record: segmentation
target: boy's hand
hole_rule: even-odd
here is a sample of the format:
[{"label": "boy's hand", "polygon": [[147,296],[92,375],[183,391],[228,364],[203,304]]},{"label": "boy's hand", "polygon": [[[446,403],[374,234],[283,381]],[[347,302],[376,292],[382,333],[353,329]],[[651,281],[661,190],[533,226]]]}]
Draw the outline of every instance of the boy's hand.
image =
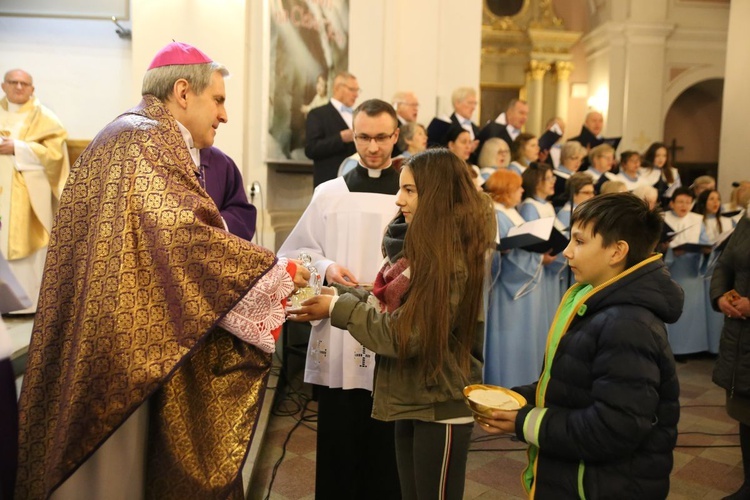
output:
[{"label": "boy's hand", "polygon": [[317,295],[302,302],[299,308],[291,309],[287,309],[288,318],[289,320],[299,322],[305,322],[323,319],[329,317],[329,313],[330,303],[332,299],[332,295]]},{"label": "boy's hand", "polygon": [[512,411],[496,411],[492,413],[492,418],[482,417],[475,415],[475,419],[484,431],[491,434],[507,434],[505,433],[515,434],[515,423],[518,412],[519,411],[516,410]]}]

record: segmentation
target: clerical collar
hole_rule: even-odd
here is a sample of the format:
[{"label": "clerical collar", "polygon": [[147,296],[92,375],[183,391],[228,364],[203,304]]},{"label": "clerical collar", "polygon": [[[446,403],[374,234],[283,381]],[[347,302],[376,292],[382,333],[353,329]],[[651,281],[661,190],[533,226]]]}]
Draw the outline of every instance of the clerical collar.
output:
[{"label": "clerical collar", "polygon": [[388,164],[388,166],[381,169],[375,169],[369,168],[365,166],[360,162],[357,164],[367,171],[368,177],[373,178],[380,178],[384,170],[385,170],[391,167],[392,163],[392,162]]},{"label": "clerical collar", "polygon": [[23,104],[18,104],[7,101],[8,107],[8,112],[16,113],[20,111],[23,106]]},{"label": "clerical collar", "polygon": [[189,130],[182,124],[178,121],[176,121],[179,129],[185,142],[187,146],[196,169],[200,166],[200,151],[194,146],[194,142],[191,134]]}]

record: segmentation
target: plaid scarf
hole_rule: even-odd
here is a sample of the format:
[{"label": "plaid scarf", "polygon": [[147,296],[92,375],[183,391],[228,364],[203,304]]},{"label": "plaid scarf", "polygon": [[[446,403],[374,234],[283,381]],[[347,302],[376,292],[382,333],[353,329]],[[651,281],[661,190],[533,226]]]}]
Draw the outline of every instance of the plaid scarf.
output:
[{"label": "plaid scarf", "polygon": [[387,228],[383,241],[383,247],[387,257],[387,261],[379,271],[373,286],[373,293],[379,300],[385,312],[393,312],[401,305],[409,285],[409,263],[403,256],[404,239],[408,225],[400,215]]}]

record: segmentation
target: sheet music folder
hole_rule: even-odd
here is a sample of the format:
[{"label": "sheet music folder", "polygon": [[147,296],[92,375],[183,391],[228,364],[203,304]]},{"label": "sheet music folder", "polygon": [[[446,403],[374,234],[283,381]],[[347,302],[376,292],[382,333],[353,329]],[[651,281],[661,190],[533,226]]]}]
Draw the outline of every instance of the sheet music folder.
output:
[{"label": "sheet music folder", "polygon": [[541,151],[549,150],[563,135],[558,133],[555,130],[551,129],[545,132],[539,139],[538,142],[540,150]]},{"label": "sheet music folder", "polygon": [[555,221],[554,217],[547,217],[527,222],[510,229],[507,236],[502,238],[496,249],[503,251],[518,248],[537,253],[546,253],[551,250],[553,256],[564,250],[567,245],[569,240],[553,225]]},{"label": "sheet music folder", "polygon": [[0,251],[0,313],[7,313],[31,307],[32,303],[27,294],[16,278],[3,254]]},{"label": "sheet music folder", "polygon": [[606,143],[610,145],[613,149],[617,150],[622,137],[602,138],[598,138],[584,125],[579,136],[579,140],[584,147],[592,148],[601,144]]}]

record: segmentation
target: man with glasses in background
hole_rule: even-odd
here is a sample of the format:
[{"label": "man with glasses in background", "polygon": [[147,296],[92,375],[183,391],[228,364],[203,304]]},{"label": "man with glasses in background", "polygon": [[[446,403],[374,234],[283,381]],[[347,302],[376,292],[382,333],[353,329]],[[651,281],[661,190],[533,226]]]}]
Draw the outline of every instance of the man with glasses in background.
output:
[{"label": "man with glasses in background", "polygon": [[[309,206],[277,254],[297,258],[302,251],[309,254],[315,267],[329,284],[372,286],[382,261],[381,247],[384,229],[397,213],[395,202],[399,186],[399,175],[391,165],[391,152],[399,137],[397,114],[391,105],[381,100],[374,99],[363,102],[353,113],[353,139],[361,160],[356,167],[341,177],[325,182],[316,188]],[[318,419],[316,461],[316,498],[400,499],[400,488],[396,466],[393,422],[381,422],[371,418],[375,354],[361,345],[345,330],[333,328],[327,318],[312,327],[305,366],[305,382],[315,384],[318,397]]]},{"label": "man with glasses in background", "polygon": [[343,71],[336,75],[333,86],[333,94],[328,104],[312,109],[307,116],[306,127],[306,140],[305,153],[307,157],[313,160],[313,187],[336,177],[341,163],[349,156],[355,153],[352,128],[353,108],[360,91],[356,77],[350,73]]},{"label": "man with glasses in background", "polygon": [[65,141],[68,134],[55,114],[41,104],[34,94],[33,80],[30,74],[20,69],[14,69],[5,73],[2,87],[5,97],[0,100],[0,250],[8,261],[12,271],[25,290],[32,303],[31,308],[16,312],[33,313],[36,309],[42,275],[54,214],[69,171],[69,165]]}]

